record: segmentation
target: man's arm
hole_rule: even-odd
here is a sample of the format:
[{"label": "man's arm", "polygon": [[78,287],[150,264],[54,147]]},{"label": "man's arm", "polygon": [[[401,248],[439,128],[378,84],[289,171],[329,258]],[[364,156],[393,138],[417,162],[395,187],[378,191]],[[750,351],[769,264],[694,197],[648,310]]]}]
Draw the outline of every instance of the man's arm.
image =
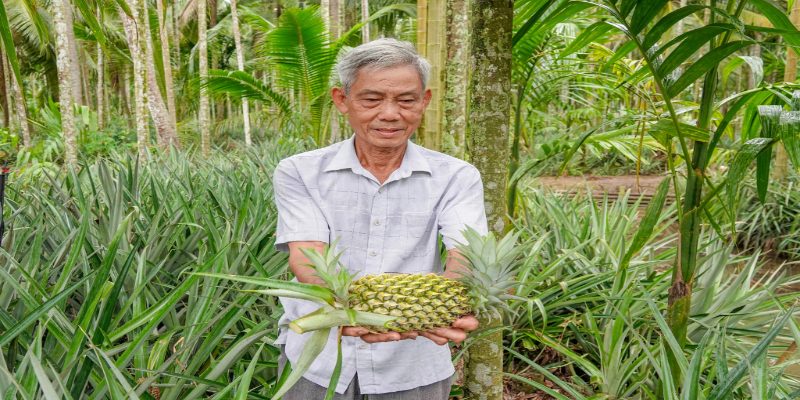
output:
[{"label": "man's arm", "polygon": [[322,285],[323,281],[317,276],[314,269],[308,265],[310,262],[301,249],[310,249],[322,253],[326,244],[320,241],[296,241],[288,243],[289,251],[289,267],[300,282]]},{"label": "man's arm", "polygon": [[[301,249],[311,249],[315,251],[322,252],[326,243],[318,241],[297,241],[288,243],[289,251],[289,267],[300,282],[321,285],[325,284],[316,274],[314,268],[308,265],[310,262]],[[357,336],[366,342],[370,343],[374,343],[399,340],[409,338],[416,338],[417,332],[405,333],[401,334],[397,332],[377,333],[370,333],[368,329],[364,327],[356,327],[348,326],[343,328],[342,334],[345,336]]]}]

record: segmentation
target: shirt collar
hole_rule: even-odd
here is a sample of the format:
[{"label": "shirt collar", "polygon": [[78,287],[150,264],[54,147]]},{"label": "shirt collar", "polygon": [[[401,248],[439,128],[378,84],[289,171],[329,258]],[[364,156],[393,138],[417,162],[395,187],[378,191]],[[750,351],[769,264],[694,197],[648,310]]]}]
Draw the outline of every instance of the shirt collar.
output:
[{"label": "shirt collar", "polygon": [[[326,172],[344,169],[350,169],[354,171],[359,171],[363,170],[356,154],[354,145],[355,139],[355,135],[344,141],[343,141],[337,152],[325,168],[324,171]],[[405,176],[410,176],[412,172],[417,171],[431,173],[429,163],[421,153],[419,146],[409,140],[401,165],[396,172],[400,172]]]}]

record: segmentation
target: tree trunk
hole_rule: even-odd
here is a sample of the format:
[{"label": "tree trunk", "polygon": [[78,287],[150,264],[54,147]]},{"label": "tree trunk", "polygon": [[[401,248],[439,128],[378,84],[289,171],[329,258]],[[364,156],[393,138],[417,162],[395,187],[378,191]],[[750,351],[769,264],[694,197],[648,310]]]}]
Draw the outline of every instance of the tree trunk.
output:
[{"label": "tree trunk", "polygon": [[[369,0],[361,0],[361,18],[362,22],[368,20],[370,14],[369,9]],[[362,28],[362,43],[366,43],[370,41],[370,23],[365,23]]]},{"label": "tree trunk", "polygon": [[[788,155],[782,142],[776,144],[776,159],[772,171],[773,177],[778,180],[783,181],[788,177],[789,165]],[[797,78],[797,70],[798,56],[796,51],[792,47],[787,45],[787,55],[785,64],[784,77],[784,82],[794,82]],[[794,1],[790,16],[791,21],[796,27],[800,27],[800,1]]]},{"label": "tree trunk", "polygon": [[[418,143],[430,149],[437,150],[441,149],[442,125],[442,107],[444,87],[443,75],[446,53],[445,43],[446,35],[446,1],[435,1],[429,2],[425,1],[422,5],[427,8],[423,12],[425,16],[423,29],[425,33],[423,43],[418,36],[418,47],[431,64],[431,69],[427,87],[432,93],[432,100],[426,109],[422,125],[418,132]],[[418,24],[423,24],[423,21],[418,21]],[[420,2],[417,7],[421,7]]]},{"label": "tree trunk", "polygon": [[10,84],[9,79],[13,79],[10,74],[7,74],[7,70],[5,67],[5,56],[1,48],[0,51],[0,106],[3,110],[3,128],[9,128],[11,110],[10,112],[10,105],[9,92]]},{"label": "tree trunk", "polygon": [[[484,183],[486,212],[490,230],[501,236],[507,229],[506,197],[509,126],[511,110],[511,69],[513,9],[513,0],[489,0],[470,3],[470,70],[468,107],[470,111],[469,152],[470,160],[480,171]],[[503,392],[502,377],[503,355],[502,336],[499,332],[474,343],[470,348],[465,368],[465,387],[468,399],[501,400]],[[483,328],[498,326],[503,322],[498,318],[487,318],[480,321]]]},{"label": "tree trunk", "polygon": [[[198,30],[198,41],[199,73],[201,81],[204,82],[208,74],[208,61],[206,23],[206,0],[199,0],[197,6]],[[198,122],[201,135],[201,150],[203,154],[207,156],[210,150],[209,117],[209,99],[206,89],[201,86],[200,93]]]},{"label": "tree trunk", "polygon": [[74,113],[73,91],[76,86],[73,76],[74,67],[72,63],[70,39],[73,28],[69,10],[69,0],[53,0],[51,4],[53,11],[53,20],[56,30],[56,60],[59,82],[59,106],[61,114],[61,123],[65,144],[65,164],[74,167],[77,163],[77,132]]},{"label": "tree trunk", "polygon": [[167,101],[167,107],[171,125],[177,141],[177,116],[175,102],[173,71],[170,57],[169,36],[169,31],[167,25],[166,11],[163,0],[156,0],[159,28],[159,34],[161,45],[162,62],[164,70],[165,93]]},{"label": "tree trunk", "polygon": [[23,91],[16,79],[11,79],[11,85],[14,91],[15,99],[16,115],[18,119],[18,125],[22,138],[22,142],[25,147],[29,147],[31,144],[30,128],[26,108],[26,99]]},{"label": "tree trunk", "polygon": [[[232,24],[237,60],[237,69],[244,72],[244,50],[242,46],[240,33],[237,7],[236,0],[230,0]],[[252,143],[250,130],[249,109],[248,98],[242,98],[242,107],[245,143],[249,147]],[[327,16],[327,11],[323,9],[323,13]]]},{"label": "tree trunk", "polygon": [[8,79],[3,82],[6,93],[6,102],[5,107],[8,119],[8,124],[7,126],[10,132],[16,132],[16,122],[14,102],[14,92],[12,82],[15,78],[9,61],[4,57],[0,62],[2,63]]},{"label": "tree trunk", "polygon": [[[331,24],[331,4],[330,0],[320,0],[320,6],[319,8],[321,17],[322,17],[326,30],[330,33],[332,29]],[[233,12],[233,6],[230,11]]]},{"label": "tree trunk", "polygon": [[68,39],[68,50],[71,64],[73,68],[69,71],[72,77],[71,86],[73,97],[72,97],[75,104],[85,105],[82,90],[81,74],[79,66],[80,66],[80,60],[78,54],[77,42],[74,34],[73,23],[74,19],[70,2],[68,0],[65,4],[64,17],[66,21],[68,21],[70,29],[67,33]]},{"label": "tree trunk", "polygon": [[133,104],[137,137],[137,144],[139,155],[144,159],[146,155],[148,142],[147,113],[147,106],[145,96],[145,75],[143,53],[144,53],[140,38],[142,37],[137,29],[137,23],[140,19],[139,14],[141,9],[138,0],[131,0],[128,4],[132,14],[131,16],[126,15],[120,7],[119,12],[122,21],[129,47],[133,64],[133,79],[134,85],[133,92]]},{"label": "tree trunk", "polygon": [[147,104],[157,132],[157,141],[160,147],[165,148],[178,145],[177,138],[176,127],[162,96],[157,79],[157,74],[149,20],[149,15],[147,7],[147,1],[141,1],[140,15],[143,16],[137,21],[140,21],[141,32],[140,36],[143,40],[144,44],[145,56],[144,64],[146,68],[147,86]]},{"label": "tree trunk", "polygon": [[98,127],[101,131],[105,125],[105,101],[104,93],[105,89],[104,84],[105,84],[104,65],[104,56],[102,47],[98,41],[96,46],[97,58],[97,79],[96,86],[97,108],[97,113]]},{"label": "tree trunk", "polygon": [[447,20],[446,27],[447,58],[445,64],[445,86],[442,102],[443,126],[441,150],[455,157],[463,158],[465,146],[465,133],[467,128],[466,117],[468,45],[469,41],[467,14],[467,0],[448,0],[447,5]]}]

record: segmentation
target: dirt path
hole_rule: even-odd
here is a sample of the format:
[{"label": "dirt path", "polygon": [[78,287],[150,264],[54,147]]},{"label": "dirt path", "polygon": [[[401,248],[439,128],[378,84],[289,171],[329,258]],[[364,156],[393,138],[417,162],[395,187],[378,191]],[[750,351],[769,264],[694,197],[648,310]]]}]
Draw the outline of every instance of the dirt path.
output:
[{"label": "dirt path", "polygon": [[[577,195],[584,194],[588,188],[591,192],[594,199],[599,200],[604,198],[615,199],[626,191],[630,191],[627,201],[630,205],[641,198],[640,207],[646,207],[656,191],[658,186],[666,177],[659,175],[638,176],[634,175],[610,176],[565,176],[557,177],[551,176],[535,178],[532,182],[533,187],[544,187],[557,192]],[[675,200],[671,188],[667,198],[668,204]]]},{"label": "dirt path", "polygon": [[639,194],[650,195],[654,194],[659,183],[666,177],[659,175],[638,176],[634,175],[610,176],[589,176],[567,176],[555,177],[551,176],[543,177],[539,177],[534,180],[535,184],[547,187],[560,192],[575,192],[580,191],[588,187],[594,191],[599,191],[611,194],[630,189],[633,195]]}]

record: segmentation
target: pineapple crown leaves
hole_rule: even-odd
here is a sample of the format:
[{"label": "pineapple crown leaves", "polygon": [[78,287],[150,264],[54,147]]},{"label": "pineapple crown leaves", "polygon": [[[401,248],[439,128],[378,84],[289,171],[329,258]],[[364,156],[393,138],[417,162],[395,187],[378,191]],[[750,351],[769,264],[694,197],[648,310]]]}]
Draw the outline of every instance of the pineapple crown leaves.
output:
[{"label": "pineapple crown leaves", "polygon": [[338,303],[346,308],[349,308],[349,289],[354,277],[339,261],[343,252],[335,252],[336,241],[329,246],[325,246],[323,252],[318,252],[312,249],[300,249],[310,262],[309,266],[315,269],[316,275],[324,282],[326,287],[332,292]]},{"label": "pineapple crown leaves", "polygon": [[478,316],[486,314],[496,314],[503,310],[510,310],[506,301],[517,298],[508,292],[515,284],[516,273],[520,265],[519,258],[522,250],[522,246],[515,246],[520,233],[510,232],[498,241],[493,234],[482,235],[470,227],[463,232],[465,243],[458,244],[457,248],[467,262],[467,268],[458,280],[468,287],[473,309]]}]

